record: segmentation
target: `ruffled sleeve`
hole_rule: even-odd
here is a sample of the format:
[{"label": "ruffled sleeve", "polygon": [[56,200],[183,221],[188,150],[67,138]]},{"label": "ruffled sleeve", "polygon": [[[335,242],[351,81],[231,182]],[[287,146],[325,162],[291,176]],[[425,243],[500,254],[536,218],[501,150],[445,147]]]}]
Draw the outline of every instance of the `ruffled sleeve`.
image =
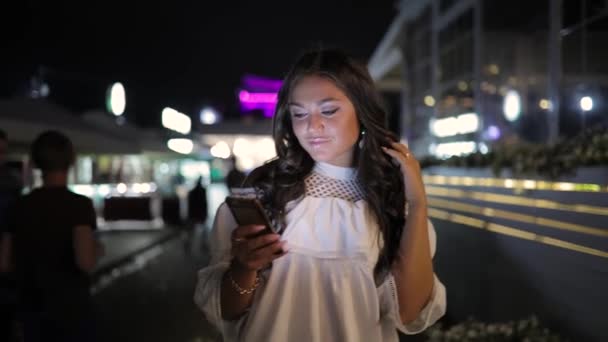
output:
[{"label": "ruffled sleeve", "polygon": [[221,305],[220,300],[222,280],[224,274],[228,268],[230,263],[230,247],[231,245],[230,238],[232,231],[237,225],[229,209],[226,204],[222,204],[217,211],[211,232],[210,231],[209,242],[211,257],[211,261],[209,265],[198,272],[198,279],[194,295],[194,301],[204,314],[206,320],[216,327],[222,335],[225,341],[230,341],[237,340],[238,333],[246,318],[246,314],[237,320],[229,321],[222,319]]},{"label": "ruffled sleeve", "polygon": [[[444,315],[447,307],[446,289],[435,274],[434,279],[433,290],[429,301],[419,314],[415,320],[407,324],[403,324],[400,317],[399,303],[396,284],[391,273],[384,282],[378,289],[382,318],[392,320],[398,330],[406,334],[416,334],[421,332],[432,325]],[[429,230],[429,239],[432,257],[436,250],[436,234],[430,219],[428,224]]]}]

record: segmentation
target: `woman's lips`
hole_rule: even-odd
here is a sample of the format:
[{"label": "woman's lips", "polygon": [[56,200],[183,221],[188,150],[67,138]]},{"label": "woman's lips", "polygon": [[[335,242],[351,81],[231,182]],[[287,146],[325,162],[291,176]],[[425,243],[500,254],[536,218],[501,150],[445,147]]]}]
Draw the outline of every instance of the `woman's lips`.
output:
[{"label": "woman's lips", "polygon": [[308,143],[312,146],[315,147],[317,147],[321,145],[330,141],[330,139],[325,137],[314,137],[316,138],[312,138],[308,139]]}]

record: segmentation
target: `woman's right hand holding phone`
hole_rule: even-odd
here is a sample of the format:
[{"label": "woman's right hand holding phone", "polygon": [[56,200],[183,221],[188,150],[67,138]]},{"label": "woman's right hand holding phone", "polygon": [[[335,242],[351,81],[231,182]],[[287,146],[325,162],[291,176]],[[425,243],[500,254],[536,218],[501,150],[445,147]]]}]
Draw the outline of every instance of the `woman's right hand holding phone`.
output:
[{"label": "woman's right hand holding phone", "polygon": [[286,241],[281,241],[279,234],[262,232],[267,228],[263,225],[244,225],[236,228],[231,235],[232,244],[231,248],[232,262],[223,280],[223,288],[221,298],[223,319],[238,319],[252,302],[253,294],[260,283],[258,272],[273,261],[287,253]]},{"label": "woman's right hand holding phone", "polygon": [[236,228],[232,234],[232,246],[233,266],[236,271],[245,271],[256,272],[267,266],[274,260],[286,254],[287,250],[286,241],[280,241],[280,234],[272,233],[261,233],[267,228],[262,225],[244,225]]}]

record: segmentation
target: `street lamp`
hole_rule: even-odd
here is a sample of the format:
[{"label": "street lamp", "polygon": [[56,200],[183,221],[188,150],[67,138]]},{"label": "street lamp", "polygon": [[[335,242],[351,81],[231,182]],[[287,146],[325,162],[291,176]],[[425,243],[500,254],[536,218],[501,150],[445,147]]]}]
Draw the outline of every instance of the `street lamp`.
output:
[{"label": "street lamp", "polygon": [[592,97],[588,96],[584,96],[579,100],[579,104],[581,111],[582,129],[585,130],[586,126],[586,112],[591,111],[593,108],[593,101]]},{"label": "street lamp", "polygon": [[581,110],[586,111],[591,111],[593,108],[593,99],[589,96],[585,96],[580,99],[579,103]]},{"label": "street lamp", "polygon": [[178,132],[184,134],[189,134],[191,130],[191,119],[186,115],[174,109],[169,107],[165,107],[162,112],[161,122],[164,127]]},{"label": "street lamp", "polygon": [[217,123],[219,120],[219,114],[212,108],[208,107],[201,110],[200,115],[200,122],[206,125],[211,125]]},{"label": "street lamp", "polygon": [[504,98],[503,106],[503,110],[505,117],[508,121],[512,122],[518,119],[521,113],[521,100],[520,96],[517,91],[513,90],[509,90],[506,94]]},{"label": "street lamp", "polygon": [[124,113],[126,105],[126,99],[125,88],[120,82],[116,82],[109,88],[106,100],[106,104],[108,111],[116,116],[120,116]]},{"label": "street lamp", "polygon": [[175,138],[173,139],[169,139],[167,142],[167,147],[172,150],[179,153],[184,154],[189,154],[193,151],[194,147],[193,141],[191,139],[181,138]]}]

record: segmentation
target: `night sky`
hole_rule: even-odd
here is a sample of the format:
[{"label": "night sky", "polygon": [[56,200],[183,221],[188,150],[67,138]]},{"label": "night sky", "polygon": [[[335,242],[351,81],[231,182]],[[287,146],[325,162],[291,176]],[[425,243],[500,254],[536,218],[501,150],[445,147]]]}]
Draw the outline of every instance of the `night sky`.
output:
[{"label": "night sky", "polygon": [[37,0],[4,6],[1,12],[4,51],[11,51],[3,56],[0,84],[0,96],[6,98],[23,91],[28,78],[41,66],[51,90],[50,100],[63,104],[76,112],[94,108],[103,108],[105,89],[113,81],[122,81],[127,91],[127,120],[146,126],[158,124],[162,107],[171,106],[196,118],[203,105],[212,105],[228,115],[234,115],[237,110],[236,90],[243,75],[247,73],[281,79],[296,56],[305,49],[323,46],[344,48],[364,61],[370,57],[397,13],[394,0],[346,1],[315,0],[299,1],[146,1],[41,1]]}]

